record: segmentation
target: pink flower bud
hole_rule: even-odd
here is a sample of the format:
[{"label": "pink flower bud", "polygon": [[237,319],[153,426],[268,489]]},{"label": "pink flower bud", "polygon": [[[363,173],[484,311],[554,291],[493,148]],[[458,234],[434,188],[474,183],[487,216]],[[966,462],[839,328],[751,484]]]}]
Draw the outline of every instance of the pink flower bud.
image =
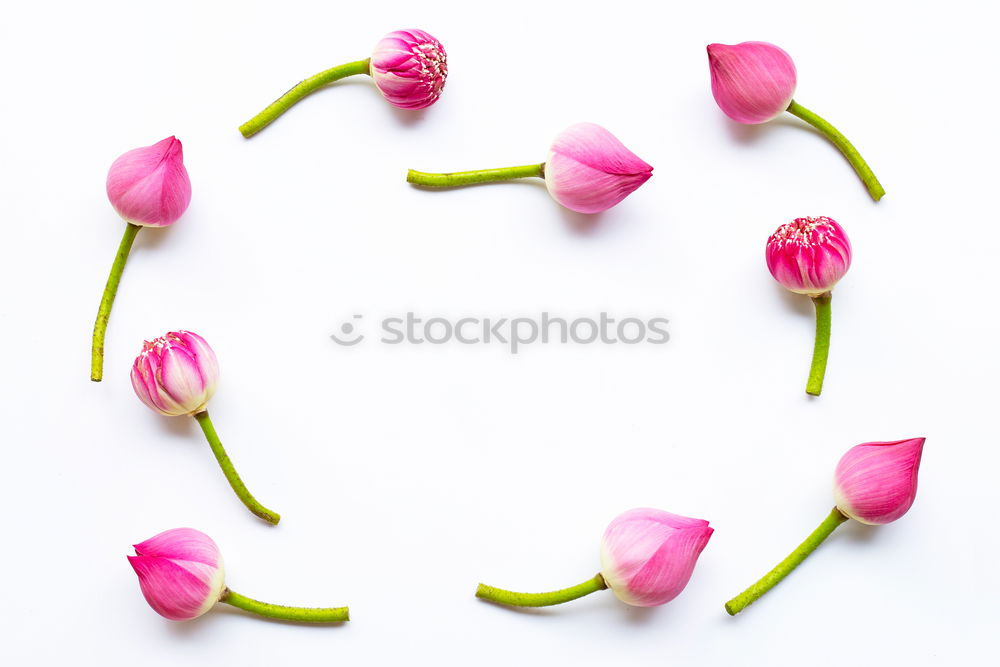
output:
[{"label": "pink flower bud", "polygon": [[917,476],[925,438],[914,438],[900,441],[865,443],[852,448],[842,457],[835,471],[834,493],[837,507],[843,514],[865,524],[878,525],[892,522],[904,515],[913,503],[917,488]]},{"label": "pink flower bud", "polygon": [[137,555],[127,557],[138,577],[142,593],[149,604],[157,613],[171,620],[189,620],[204,614],[220,599],[224,589],[224,570],[220,552],[213,540],[199,531],[189,528],[179,528],[163,532],[139,544],[133,545]]},{"label": "pink flower bud", "polygon": [[714,531],[707,521],[688,518],[655,509],[640,508],[627,511],[613,520],[604,534],[601,545],[601,573],[609,588],[625,603],[636,606],[655,606],[664,604],[675,598],[685,587],[694,569],[697,559]]},{"label": "pink flower bud", "polygon": [[174,223],[188,207],[191,197],[191,184],[183,162],[182,143],[172,136],[151,146],[135,149],[120,156],[112,165],[109,171],[106,184],[108,197],[118,214],[128,222],[139,226],[163,227]]},{"label": "pink flower bud", "polygon": [[399,30],[386,35],[376,46],[370,60],[370,73],[377,87],[388,102],[397,107],[405,109],[421,109],[429,106],[437,100],[444,86],[448,71],[446,53],[442,45],[432,35],[420,30]]},{"label": "pink flower bud", "polygon": [[821,216],[800,218],[783,225],[768,239],[766,247],[766,263],[773,277],[784,287],[794,292],[811,296],[816,296],[829,292],[844,275],[850,266],[852,255],[851,245],[843,228],[831,218]]},{"label": "pink flower bud", "polygon": [[791,58],[784,50],[772,44],[752,41],[734,45],[712,44],[707,47],[711,74],[712,91],[716,101],[725,114],[735,121],[746,124],[758,124],[768,121],[785,111],[791,103],[796,86],[796,70]]},{"label": "pink flower bud", "polygon": [[138,397],[150,408],[166,416],[193,415],[203,411],[216,389],[219,371],[216,356],[205,340],[196,334],[185,331],[176,331],[151,341],[145,341],[143,349],[134,362],[131,373],[132,385]]},{"label": "pink flower bud", "polygon": [[552,144],[544,169],[545,183],[552,197],[565,207],[581,213],[597,213],[613,207],[651,178],[653,168],[630,151],[609,131],[593,123],[578,123],[561,132]]}]

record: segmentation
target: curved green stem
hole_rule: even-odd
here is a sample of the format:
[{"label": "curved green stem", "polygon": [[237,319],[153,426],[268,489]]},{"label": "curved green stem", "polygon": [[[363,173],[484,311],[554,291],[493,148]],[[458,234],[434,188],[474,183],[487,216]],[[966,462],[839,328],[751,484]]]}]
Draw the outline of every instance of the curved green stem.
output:
[{"label": "curved green stem", "polygon": [[245,138],[249,138],[261,130],[296,103],[319,88],[346,77],[359,74],[369,74],[369,59],[349,63],[323,71],[300,82],[251,119],[240,126],[239,130]]},{"label": "curved green stem", "polygon": [[307,608],[276,605],[255,600],[239,594],[227,588],[222,593],[220,601],[252,613],[270,618],[292,621],[311,623],[333,623],[349,621],[349,607],[325,608]]},{"label": "curved green stem", "polygon": [[815,396],[819,396],[822,389],[829,352],[831,329],[831,305],[832,293],[828,292],[812,299],[816,309],[816,331],[812,361],[806,388],[806,393]]},{"label": "curved green stem", "polygon": [[592,578],[575,586],[555,591],[544,593],[519,593],[493,587],[483,584],[479,584],[476,593],[476,597],[498,603],[511,606],[538,607],[562,604],[608,587],[601,573]]},{"label": "curved green stem", "polygon": [[255,499],[244,484],[223,447],[206,410],[194,415],[201,427],[222,470],[235,493],[249,510],[257,516],[272,524],[278,524],[281,515],[266,508]]},{"label": "curved green stem", "polygon": [[802,106],[793,100],[787,110],[789,112],[813,126],[828,138],[845,156],[865,185],[874,201],[879,201],[886,192],[866,162],[851,142],[830,123],[813,112]]},{"label": "curved green stem", "polygon": [[443,173],[427,173],[408,169],[406,182],[427,187],[450,187],[515,179],[531,177],[544,177],[544,163],[521,166],[461,172]]},{"label": "curved green stem", "polygon": [[100,304],[94,327],[92,339],[92,356],[91,377],[92,381],[101,382],[103,375],[104,345],[106,332],[111,310],[129,253],[139,230],[141,226],[126,222],[126,228],[110,272]]},{"label": "curved green stem", "polygon": [[845,522],[848,518],[835,507],[827,517],[814,532],[786,558],[754,584],[725,604],[726,611],[731,615],[737,614],[770,590],[810,555],[841,523]]}]

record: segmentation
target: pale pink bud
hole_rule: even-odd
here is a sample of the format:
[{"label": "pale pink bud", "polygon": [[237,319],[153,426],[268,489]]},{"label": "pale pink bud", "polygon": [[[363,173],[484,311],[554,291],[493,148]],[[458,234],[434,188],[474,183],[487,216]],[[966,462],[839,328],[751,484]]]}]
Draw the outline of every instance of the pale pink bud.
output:
[{"label": "pale pink bud", "polygon": [[152,341],[144,341],[143,349],[134,362],[131,373],[132,385],[138,397],[150,408],[166,416],[193,415],[203,411],[216,389],[219,371],[216,355],[204,339],[194,333],[176,330]]},{"label": "pale pink bud", "polygon": [[135,149],[120,156],[112,165],[109,171],[106,184],[108,197],[118,214],[129,223],[142,226],[163,227],[174,223],[188,207],[191,197],[191,184],[183,162],[182,143],[172,136],[151,146]]},{"label": "pale pink bud", "polygon": [[545,183],[552,197],[565,207],[581,213],[597,213],[613,207],[647,181],[652,175],[653,167],[646,163],[629,150],[609,131],[594,123],[578,123],[561,132],[552,144],[544,169]]},{"label": "pale pink bud", "polygon": [[851,245],[844,229],[831,218],[822,216],[799,218],[781,226],[768,240],[766,246],[766,263],[773,277],[784,287],[796,293],[816,296],[829,292],[844,275],[850,266],[852,255]]},{"label": "pale pink bud", "polygon": [[608,527],[601,541],[601,573],[609,588],[625,603],[636,606],[655,606],[664,604],[675,598],[685,587],[690,578],[698,558],[714,530],[707,521],[684,517],[656,509],[638,508],[627,511],[615,518]]},{"label": "pale pink bud", "polygon": [[221,554],[213,540],[202,532],[189,528],[178,528],[163,532],[139,544],[133,545],[137,555],[127,557],[138,577],[142,593],[149,604],[157,613],[171,620],[186,620],[195,618],[207,612],[220,598],[224,589],[224,571]]},{"label": "pale pink bud", "polygon": [[370,73],[378,89],[389,103],[402,109],[420,109],[431,105],[438,99],[444,86],[448,71],[446,53],[441,43],[428,33],[420,30],[399,30],[386,35],[376,46],[370,60]]},{"label": "pale pink bud", "polygon": [[913,503],[917,488],[917,477],[925,438],[914,438],[900,441],[865,443],[852,448],[842,457],[835,471],[834,494],[837,508],[845,515],[865,524],[878,525],[892,522],[904,515]]},{"label": "pale pink bud", "polygon": [[772,44],[752,41],[734,45],[712,44],[707,47],[710,67],[712,90],[716,101],[725,114],[735,121],[746,124],[759,124],[772,119],[787,109],[792,101],[796,86],[796,70],[791,58],[784,50]]}]

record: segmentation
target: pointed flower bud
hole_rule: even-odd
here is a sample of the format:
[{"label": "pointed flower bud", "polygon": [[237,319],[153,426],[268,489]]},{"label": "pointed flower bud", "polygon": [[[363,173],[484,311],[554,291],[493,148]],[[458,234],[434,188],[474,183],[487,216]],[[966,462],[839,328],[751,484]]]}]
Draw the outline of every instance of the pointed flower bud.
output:
[{"label": "pointed flower bud", "polygon": [[238,128],[247,139],[261,130],[303,98],[318,89],[345,77],[369,73],[380,93],[389,103],[399,108],[414,110],[428,107],[438,99],[444,86],[448,71],[446,53],[440,42],[424,31],[412,29],[391,32],[378,42],[371,57],[328,69],[300,82],[262,111]]},{"label": "pointed flower bud", "polygon": [[420,30],[399,30],[386,35],[376,46],[370,60],[370,72],[375,85],[390,104],[403,109],[422,109],[434,103],[441,94],[448,73],[446,52],[440,42],[428,33]]},{"label": "pointed flower bud", "polygon": [[235,493],[252,513],[272,524],[279,523],[280,515],[264,507],[251,494],[235,469],[216,432],[207,411],[207,404],[216,391],[219,375],[219,368],[215,353],[203,338],[191,332],[182,330],[168,333],[151,341],[145,341],[142,350],[134,362],[131,374],[132,385],[138,398],[151,409],[165,416],[191,415],[199,423],[222,470]]},{"label": "pointed flower bud", "polygon": [[191,200],[191,184],[183,160],[183,149],[180,141],[172,136],[152,145],[132,150],[119,157],[112,165],[109,171],[106,185],[108,198],[119,215],[128,222],[139,226],[162,227],[171,225],[185,212]]},{"label": "pointed flower bud", "polygon": [[765,42],[751,41],[735,45],[711,44],[707,47],[711,76],[712,91],[716,101],[725,114],[737,122],[749,124],[765,123],[784,112],[792,101],[796,86],[796,69],[790,56],[783,49]]},{"label": "pointed flower bud", "polygon": [[646,607],[662,605],[674,599],[688,583],[698,558],[714,530],[707,521],[680,516],[656,509],[639,508],[625,512],[612,521],[604,534],[601,545],[601,572],[607,584],[617,597],[627,604]]},{"label": "pointed flower bud", "polygon": [[426,187],[451,187],[531,177],[543,177],[550,195],[563,206],[577,212],[589,214],[598,213],[615,206],[649,179],[654,168],[630,151],[609,131],[593,123],[579,123],[568,128],[559,134],[550,149],[547,162],[523,166],[448,173],[429,173],[409,170],[407,177],[409,183]]},{"label": "pointed flower bud", "polygon": [[844,275],[850,266],[852,257],[851,245],[844,229],[834,220],[827,216],[798,218],[780,226],[769,238],[766,245],[766,260],[769,271],[780,284],[791,291],[813,297],[829,292]]},{"label": "pointed flower bud", "polygon": [[137,395],[148,407],[166,416],[194,415],[205,410],[209,400],[215,393],[219,375],[218,363],[214,352],[204,339],[196,334],[186,331],[174,331],[153,340],[144,342],[143,349],[134,362],[131,374],[132,385]]},{"label": "pointed flower bud", "polygon": [[789,55],[779,47],[769,43],[752,41],[734,45],[712,44],[707,46],[713,96],[724,113],[737,123],[756,124],[767,122],[786,110],[814,127],[838,147],[855,170],[874,200],[878,201],[885,193],[877,178],[855,147],[831,124],[793,99],[797,81],[796,69]]},{"label": "pointed flower bud", "polygon": [[840,460],[835,473],[834,494],[837,508],[848,517],[869,525],[879,525],[892,522],[904,515],[913,503],[917,488],[917,476],[925,438],[913,438],[899,441],[865,443],[852,448]]},{"label": "pointed flower bud", "polygon": [[688,583],[698,558],[713,532],[707,521],[688,518],[655,509],[640,508],[628,511],[615,518],[605,531],[601,544],[601,572],[591,579],[572,587],[545,593],[520,593],[479,584],[476,597],[505,605],[535,607],[561,604],[609,587],[620,600],[630,605],[647,607],[662,605],[674,599]]},{"label": "pointed flower bud", "polygon": [[804,561],[840,525],[851,518],[864,523],[876,525],[891,522],[904,515],[912,504],[916,491],[917,473],[925,438],[913,438],[899,441],[866,443],[852,448],[841,459],[836,469],[834,491],[836,505],[826,518],[792,553],[754,584],[726,603],[725,608],[729,614],[735,615],[764,595]]},{"label": "pointed flower bud", "polygon": [[134,546],[136,555],[127,557],[139,579],[140,587],[147,602],[159,614],[171,620],[188,620],[200,616],[209,610],[220,598],[224,589],[224,570],[221,555],[214,541],[202,532],[189,528],[178,528],[166,531]]},{"label": "pointed flower bud", "polygon": [[305,608],[274,605],[247,598],[225,587],[222,557],[217,545],[208,535],[191,528],[179,528],[168,530],[134,546],[136,556],[126,556],[139,579],[141,590],[149,605],[159,614],[171,620],[188,620],[201,616],[212,608],[216,602],[223,602],[262,616],[292,621],[322,623],[340,622],[349,620],[348,608]]},{"label": "pointed flower bud", "polygon": [[766,246],[766,260],[769,271],[781,285],[794,292],[810,296],[816,308],[816,334],[812,364],[806,390],[808,394],[817,396],[821,393],[829,351],[831,322],[831,290],[849,268],[852,256],[851,245],[842,227],[830,217],[800,218],[781,226],[768,240]]}]

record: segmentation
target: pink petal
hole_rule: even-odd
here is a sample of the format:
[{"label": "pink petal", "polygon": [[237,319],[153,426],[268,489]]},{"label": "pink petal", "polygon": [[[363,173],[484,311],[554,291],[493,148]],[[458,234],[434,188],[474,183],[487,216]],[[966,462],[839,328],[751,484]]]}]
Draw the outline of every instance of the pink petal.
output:
[{"label": "pink petal", "polygon": [[793,61],[785,51],[775,45],[764,42],[746,42],[736,45],[712,44],[707,47],[710,67],[712,91],[719,107],[732,119],[740,123],[755,124],[766,122],[786,110],[792,101],[796,86],[796,71]]},{"label": "pink petal", "polygon": [[109,199],[116,210],[127,222],[146,226],[167,226],[176,221],[188,207],[191,196],[191,184],[183,162],[183,152],[181,142],[174,137],[169,137],[154,145],[129,151],[118,158],[109,169],[106,187]]},{"label": "pink petal", "polygon": [[863,523],[877,525],[892,522],[904,515],[912,505],[917,491],[917,478],[925,438],[915,438],[899,441],[866,443],[853,447],[842,458],[836,467],[834,490],[837,507],[846,515]]}]

